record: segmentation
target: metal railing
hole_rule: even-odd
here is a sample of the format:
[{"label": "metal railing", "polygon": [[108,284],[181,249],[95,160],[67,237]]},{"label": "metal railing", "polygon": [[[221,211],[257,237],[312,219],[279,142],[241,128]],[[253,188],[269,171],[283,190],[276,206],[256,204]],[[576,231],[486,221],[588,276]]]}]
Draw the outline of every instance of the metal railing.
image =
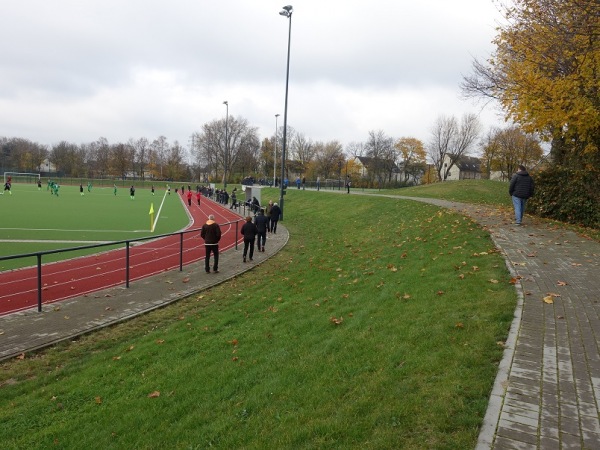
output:
[{"label": "metal railing", "polygon": [[[199,233],[202,228],[197,228],[177,232],[125,240],[107,242],[103,243],[86,245],[82,246],[51,250],[14,255],[0,257],[0,262],[2,261],[35,257],[37,262],[37,308],[38,312],[42,312],[42,305],[43,301],[42,296],[42,257],[46,255],[93,249],[111,246],[119,246],[125,243],[125,284],[126,288],[130,288],[130,247],[132,243],[153,240],[175,236],[179,236],[179,271],[183,271],[183,266],[184,244],[183,246],[184,235],[191,233]],[[235,249],[238,249],[239,223],[244,219],[240,219],[220,224],[220,226],[235,224]]]}]

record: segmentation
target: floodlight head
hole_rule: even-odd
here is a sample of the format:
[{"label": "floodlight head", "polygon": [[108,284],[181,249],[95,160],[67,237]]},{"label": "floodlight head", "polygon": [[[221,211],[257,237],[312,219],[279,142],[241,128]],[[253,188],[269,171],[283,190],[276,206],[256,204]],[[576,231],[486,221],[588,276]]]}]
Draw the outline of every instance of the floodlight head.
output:
[{"label": "floodlight head", "polygon": [[228,101],[224,101],[223,104],[228,105]]},{"label": "floodlight head", "polygon": [[292,12],[293,7],[291,6],[293,5],[286,5],[288,6],[284,6],[283,9],[287,11],[288,13]]}]

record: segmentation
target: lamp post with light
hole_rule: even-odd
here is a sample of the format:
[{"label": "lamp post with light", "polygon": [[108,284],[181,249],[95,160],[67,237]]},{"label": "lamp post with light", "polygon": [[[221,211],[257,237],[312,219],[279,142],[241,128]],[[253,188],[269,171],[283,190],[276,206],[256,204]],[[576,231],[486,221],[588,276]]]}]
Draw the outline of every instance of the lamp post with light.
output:
[{"label": "lamp post with light", "polygon": [[280,209],[281,211],[280,220],[283,220],[284,216],[284,189],[285,169],[287,130],[287,121],[288,99],[289,72],[290,58],[291,27],[291,21],[293,9],[292,5],[283,6],[283,10],[279,14],[289,19],[288,43],[287,56],[286,82],[285,95],[284,118],[284,123],[282,151],[281,177],[280,188]]},{"label": "lamp post with light", "polygon": [[227,187],[227,170],[228,148],[228,101],[224,101],[223,104],[226,105],[226,117],[225,138],[225,144],[224,165],[224,174],[223,181],[224,189],[228,188]]}]

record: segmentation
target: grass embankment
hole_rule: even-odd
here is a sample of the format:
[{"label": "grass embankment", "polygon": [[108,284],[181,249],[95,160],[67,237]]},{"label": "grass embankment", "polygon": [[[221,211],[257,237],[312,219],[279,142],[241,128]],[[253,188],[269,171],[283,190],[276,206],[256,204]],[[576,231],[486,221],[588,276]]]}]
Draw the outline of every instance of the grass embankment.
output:
[{"label": "grass embankment", "polygon": [[0,438],[4,448],[393,448],[474,448],[503,347],[517,299],[506,266],[485,232],[470,220],[432,206],[408,201],[296,191],[287,194],[285,223],[292,237],[286,248],[268,262],[235,279],[159,311],[36,354],[3,363],[0,375]]},{"label": "grass embankment", "polygon": [[416,197],[437,198],[467,203],[492,205],[496,206],[511,207],[512,203],[511,198],[508,193],[508,182],[484,180],[461,180],[439,183],[429,184],[394,190],[389,192],[400,195]]}]

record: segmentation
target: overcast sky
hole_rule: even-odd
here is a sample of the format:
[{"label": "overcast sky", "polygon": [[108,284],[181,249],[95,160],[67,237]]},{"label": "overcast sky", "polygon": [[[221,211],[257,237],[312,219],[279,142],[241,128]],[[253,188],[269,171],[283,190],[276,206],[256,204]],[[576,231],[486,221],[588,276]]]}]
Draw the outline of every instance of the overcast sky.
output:
[{"label": "overcast sky", "polygon": [[[274,134],[275,114],[279,113],[278,125],[283,126],[288,29],[289,19],[279,15],[283,0],[22,0],[1,2],[0,9],[0,137],[23,137],[49,146],[63,140],[79,144],[106,137],[110,144],[145,137],[152,140],[162,135],[187,147],[192,133],[200,130],[203,124],[226,116],[225,100],[229,101],[229,115],[246,118],[252,126],[258,127],[261,140]],[[409,135],[428,142],[433,124],[440,115],[461,117],[466,112],[480,114],[484,127],[504,125],[497,108],[460,99],[459,85],[463,74],[470,74],[473,57],[485,60],[494,48],[491,43],[501,17],[492,0],[344,0],[295,0],[292,21],[288,124],[313,141],[339,140],[343,145],[367,140],[369,130],[382,130],[394,139]]]}]

